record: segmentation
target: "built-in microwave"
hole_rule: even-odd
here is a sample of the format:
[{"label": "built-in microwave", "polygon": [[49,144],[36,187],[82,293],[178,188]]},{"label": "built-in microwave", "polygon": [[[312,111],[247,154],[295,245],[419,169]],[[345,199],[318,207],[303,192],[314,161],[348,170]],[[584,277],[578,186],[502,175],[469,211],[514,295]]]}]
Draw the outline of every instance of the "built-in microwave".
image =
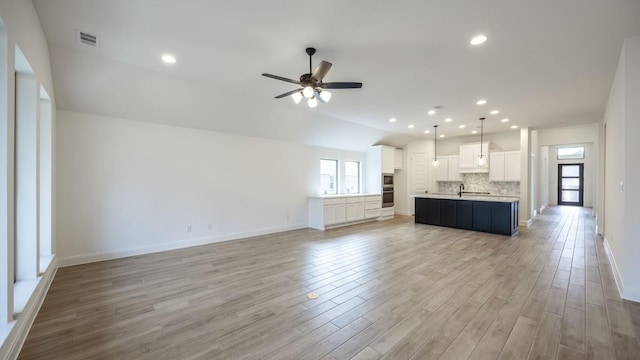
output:
[{"label": "built-in microwave", "polygon": [[382,186],[385,187],[389,187],[389,186],[393,187],[394,183],[394,178],[393,180],[394,175],[392,174],[382,174]]}]

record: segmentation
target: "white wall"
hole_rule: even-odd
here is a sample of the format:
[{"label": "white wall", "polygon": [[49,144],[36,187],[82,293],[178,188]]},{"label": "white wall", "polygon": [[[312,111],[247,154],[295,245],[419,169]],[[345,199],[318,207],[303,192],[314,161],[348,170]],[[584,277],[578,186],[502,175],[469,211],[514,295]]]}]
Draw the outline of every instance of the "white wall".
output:
[{"label": "white wall", "polygon": [[[319,189],[319,158],[363,161],[363,167],[366,154],[264,139],[63,111],[59,111],[57,118],[58,165],[57,172],[58,255],[63,263],[76,263],[161,250],[307,226],[307,197]],[[192,232],[187,232],[187,225],[192,225]],[[214,225],[212,230],[207,229],[210,222]]]},{"label": "white wall", "polygon": [[617,284],[623,298],[640,302],[640,246],[637,235],[640,231],[640,190],[636,184],[640,184],[640,164],[637,157],[640,152],[640,143],[637,138],[640,133],[640,105],[638,101],[640,97],[640,36],[626,39],[611,90],[604,118],[605,128],[604,210],[599,215],[604,217],[604,231],[605,245],[612,264]]}]

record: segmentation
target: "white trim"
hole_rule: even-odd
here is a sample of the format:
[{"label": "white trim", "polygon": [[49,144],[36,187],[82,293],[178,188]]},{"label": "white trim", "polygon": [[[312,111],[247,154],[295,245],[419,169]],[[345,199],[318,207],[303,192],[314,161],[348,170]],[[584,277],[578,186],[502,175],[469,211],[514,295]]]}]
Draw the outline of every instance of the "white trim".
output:
[{"label": "white trim", "polygon": [[308,227],[307,224],[295,224],[295,225],[267,228],[244,232],[215,236],[196,238],[187,240],[175,241],[118,250],[78,255],[65,257],[58,259],[58,266],[63,267],[114,259],[140,255],[171,250],[179,249],[239,239],[299,229]]},{"label": "white trim", "polygon": [[605,236],[604,238],[604,244],[605,253],[611,265],[613,272],[615,281],[620,297],[623,297],[624,284],[622,280],[622,277],[620,273],[612,251],[611,250],[608,240]]},{"label": "white trim", "polygon": [[6,338],[0,348],[0,359],[17,359],[19,354],[36,317],[40,309],[57,270],[57,260],[54,254],[54,259],[46,270],[43,276],[39,277],[38,283],[34,291],[26,305],[23,312],[19,315],[15,321],[5,326],[10,327]]},{"label": "white trim", "polygon": [[604,246],[606,255],[610,262],[614,276],[617,288],[621,298],[637,302],[640,302],[640,288],[631,287],[629,286],[625,287],[623,282],[622,277],[612,252],[607,238],[605,236],[604,241]]},{"label": "white trim", "polygon": [[397,210],[396,209],[395,214],[401,215],[410,216],[412,215],[410,211]]},{"label": "white trim", "polygon": [[519,222],[519,226],[522,227],[527,227],[527,228],[531,226],[532,224],[532,219],[529,219],[525,220],[520,220]]}]

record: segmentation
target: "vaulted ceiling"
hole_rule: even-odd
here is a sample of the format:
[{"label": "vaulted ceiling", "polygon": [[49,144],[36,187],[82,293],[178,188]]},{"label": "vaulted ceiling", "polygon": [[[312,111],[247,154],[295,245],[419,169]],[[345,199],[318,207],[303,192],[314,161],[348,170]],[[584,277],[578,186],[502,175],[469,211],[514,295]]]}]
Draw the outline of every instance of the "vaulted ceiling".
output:
[{"label": "vaulted ceiling", "polygon": [[[486,132],[510,131],[509,126],[542,128],[598,122],[602,117],[624,38],[640,34],[640,0],[444,1],[413,1],[327,0],[320,2],[305,1],[193,0],[34,0],[49,44],[58,109],[89,113],[356,150],[377,142],[400,146],[412,139],[433,136],[423,133],[437,123],[446,136],[466,136],[479,125],[478,117],[486,116]],[[314,65],[323,59],[334,64],[325,81],[359,81],[365,84],[360,90],[334,90],[331,101],[312,109],[301,103],[296,106],[290,98],[274,99],[275,95],[294,89],[295,85],[262,77],[263,71],[295,79],[308,70],[308,58],[304,51],[309,45],[317,48]],[[99,47],[90,47],[77,41],[78,30],[99,36]],[[487,43],[472,47],[468,41],[479,32],[487,35]],[[174,54],[178,63],[169,66],[159,59],[166,53]],[[426,113],[435,106],[442,106],[434,116]],[[487,99],[487,105],[476,105],[478,99]],[[496,115],[488,114],[493,109],[501,111]]]}]

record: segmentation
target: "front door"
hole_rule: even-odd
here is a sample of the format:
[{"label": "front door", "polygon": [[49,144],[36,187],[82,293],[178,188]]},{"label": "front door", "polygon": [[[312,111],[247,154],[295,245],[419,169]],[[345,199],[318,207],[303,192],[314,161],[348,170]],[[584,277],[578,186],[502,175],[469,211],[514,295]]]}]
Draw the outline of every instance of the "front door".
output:
[{"label": "front door", "polygon": [[583,206],[584,168],[584,164],[558,164],[558,204],[562,205]]}]

